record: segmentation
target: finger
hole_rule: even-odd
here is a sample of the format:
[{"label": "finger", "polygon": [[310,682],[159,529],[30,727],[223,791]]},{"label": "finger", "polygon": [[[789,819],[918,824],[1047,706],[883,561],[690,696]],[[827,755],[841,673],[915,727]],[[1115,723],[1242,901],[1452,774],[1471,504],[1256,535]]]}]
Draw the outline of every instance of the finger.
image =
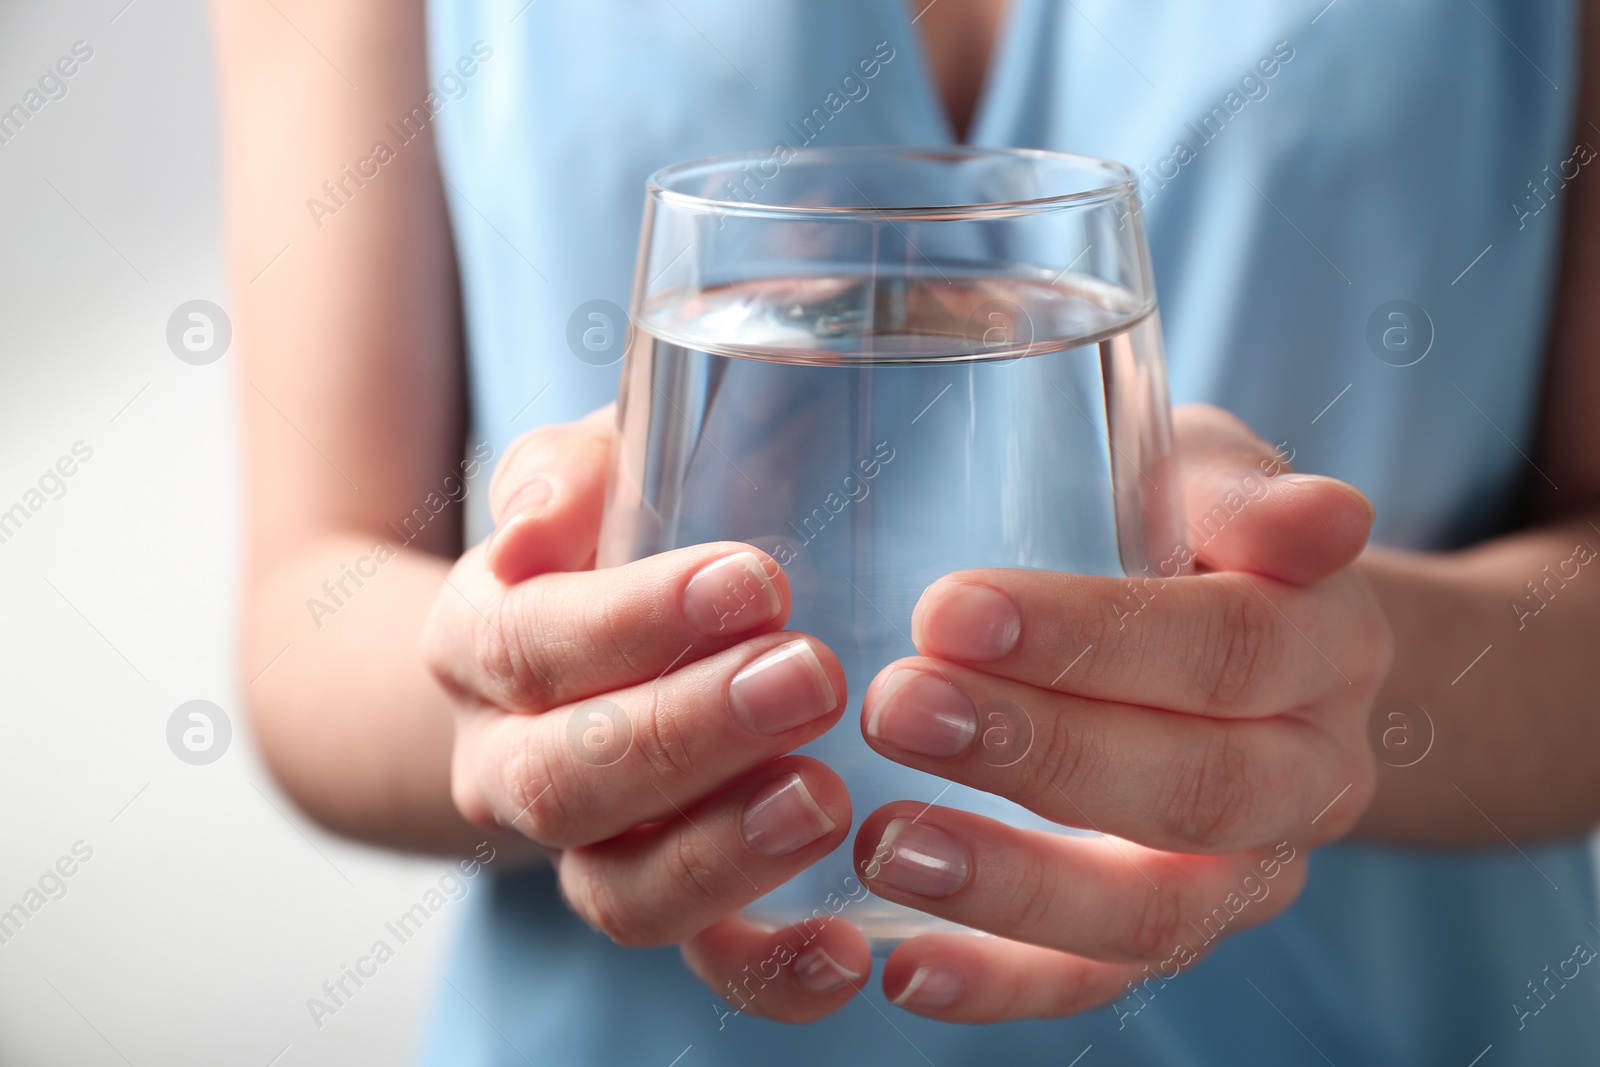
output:
[{"label": "finger", "polygon": [[1019,829],[970,813],[898,801],[874,812],[864,823],[855,841],[855,861],[871,891],[892,901],[999,936],[1113,963],[1150,963],[1176,956],[1197,957],[1221,938],[1274,917],[1297,896],[1305,881],[1306,855],[1292,842],[1225,856],[1194,856],[1148,849],[1109,837],[1083,838]]},{"label": "finger", "polygon": [[1139,966],[1100,962],[1046,948],[1001,939],[955,934],[932,934],[913,938],[894,949],[885,965],[883,983],[886,999],[910,1012],[950,1022],[983,1023],[1032,1018],[1056,1018],[1081,1013],[1113,1001],[1148,976]]},{"label": "finger", "polygon": [[822,734],[840,718],[847,696],[843,670],[834,655],[817,640],[788,633],[764,635],[647,683],[537,715],[510,715],[490,709],[458,713],[453,781],[458,808],[477,824],[513,827],[548,848],[569,848],[606,840],[646,821],[674,818],[739,775]]},{"label": "finger", "polygon": [[[1217,570],[1242,570],[1298,585],[1309,585],[1351,563],[1364,547],[1376,512],[1367,497],[1354,487],[1331,478],[1289,473],[1287,457],[1256,435],[1237,417],[1214,407],[1193,404],[1176,410],[1174,429],[1185,489],[1187,543],[1202,566]],[[1180,573],[1176,561],[1159,571],[1162,578]]]},{"label": "finger", "polygon": [[843,842],[851,822],[850,800],[842,780],[819,762],[801,757],[787,757],[662,823],[637,828],[616,838],[563,852],[558,863],[559,883],[570,906],[588,922],[620,944],[639,947],[677,943],[778,886]]},{"label": "finger", "polygon": [[607,405],[578,421],[539,428],[516,439],[496,468],[489,487],[489,501],[496,528],[485,545],[485,563],[498,580],[510,584],[544,572],[580,570],[592,565],[601,517],[615,425],[614,405]]},{"label": "finger", "polygon": [[956,666],[904,659],[869,689],[863,716],[864,737],[876,751],[900,763],[1007,798],[1055,822],[1126,837],[1152,847],[1200,853],[1226,852],[1258,845],[1304,826],[1337,794],[1348,792],[1349,801],[1318,823],[1317,833],[1332,835],[1347,829],[1370,795],[1374,779],[1358,717],[1351,715],[1346,737],[1330,736],[1324,729],[1288,716],[1262,720],[1220,720],[1052,694]]},{"label": "finger", "polygon": [[871,972],[871,954],[865,939],[853,925],[834,917],[769,932],[740,917],[728,915],[684,943],[681,951],[688,966],[703,982],[728,1003],[728,1015],[749,1014],[791,1023],[812,1022],[844,1006],[861,988]]},{"label": "finger", "polygon": [[1374,604],[1362,584],[1341,576],[1310,591],[1242,573],[1223,572],[1172,579],[1137,581],[1039,571],[986,570],[957,572],[931,585],[913,610],[912,637],[919,651],[933,658],[978,665],[987,673],[1088,697],[1222,717],[1264,717],[1311,701],[1331,691],[1360,685],[1388,666],[1369,654]]},{"label": "finger", "polygon": [[449,688],[509,710],[541,710],[643,681],[760,632],[780,629],[789,609],[790,591],[780,567],[766,554],[737,543],[712,543],[675,550],[607,570],[544,574],[506,589],[472,563],[471,552],[452,572],[450,581],[457,595],[438,599],[426,630],[425,645],[429,665]]}]

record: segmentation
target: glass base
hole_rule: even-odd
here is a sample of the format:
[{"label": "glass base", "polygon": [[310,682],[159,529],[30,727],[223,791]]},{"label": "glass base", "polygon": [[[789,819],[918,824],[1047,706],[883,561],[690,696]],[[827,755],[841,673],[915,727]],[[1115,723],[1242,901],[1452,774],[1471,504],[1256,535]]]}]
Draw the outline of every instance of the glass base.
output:
[{"label": "glass base", "polygon": [[812,936],[831,918],[856,926],[867,940],[872,954],[879,958],[886,957],[896,946],[913,937],[933,933],[950,933],[980,936],[990,935],[871,895],[836,912],[830,908],[814,909],[822,912],[797,919],[792,912],[782,915],[761,908],[760,903],[744,910],[743,915],[753,922],[776,929],[788,926],[797,926]]}]

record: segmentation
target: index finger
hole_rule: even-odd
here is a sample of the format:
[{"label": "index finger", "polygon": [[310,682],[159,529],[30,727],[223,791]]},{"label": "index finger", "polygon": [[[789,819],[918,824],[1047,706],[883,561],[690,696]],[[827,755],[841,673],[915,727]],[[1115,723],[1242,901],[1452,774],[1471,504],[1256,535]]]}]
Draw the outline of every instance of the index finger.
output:
[{"label": "index finger", "polygon": [[452,573],[449,590],[437,600],[424,635],[427,661],[443,684],[509,711],[539,711],[650,680],[685,662],[692,662],[755,635],[781,629],[792,602],[787,579],[773,558],[746,545],[721,541],[677,549],[607,570],[543,574],[507,588],[473,563],[473,551]]},{"label": "index finger", "polygon": [[1083,697],[1223,717],[1262,717],[1304,704],[1335,687],[1362,682],[1372,664],[1346,647],[1350,639],[1364,639],[1348,622],[1359,617],[1358,592],[1351,583],[1332,583],[1314,592],[1246,574],[1226,572],[1166,579],[1120,579],[1048,572],[998,569],[958,572],[929,586],[913,611],[911,637],[923,656],[977,666],[988,674]]}]

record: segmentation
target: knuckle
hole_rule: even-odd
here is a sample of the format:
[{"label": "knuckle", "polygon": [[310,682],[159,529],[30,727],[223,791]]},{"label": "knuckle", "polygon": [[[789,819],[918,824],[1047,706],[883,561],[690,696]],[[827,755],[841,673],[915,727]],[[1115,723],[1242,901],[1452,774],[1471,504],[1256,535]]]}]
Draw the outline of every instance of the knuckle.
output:
[{"label": "knuckle", "polygon": [[[1345,794],[1323,812],[1314,827],[1314,839],[1320,843],[1330,842],[1343,837],[1354,829],[1369,806],[1376,791],[1377,780],[1376,763],[1363,749],[1362,757],[1349,769],[1350,783]],[[1307,798],[1306,810],[1317,810],[1313,806],[1327,803],[1320,798]]]},{"label": "knuckle", "polygon": [[1307,854],[1299,857],[1298,861],[1283,865],[1278,891],[1280,895],[1273,915],[1281,914],[1299,900],[1307,885],[1312,861],[1311,855]]},{"label": "knuckle", "polygon": [[1206,696],[1206,710],[1231,708],[1248,702],[1260,689],[1265,671],[1274,658],[1278,648],[1278,622],[1274,609],[1251,590],[1234,588],[1204,618],[1201,645],[1203,658],[1202,682]]},{"label": "knuckle", "polygon": [[487,678],[497,684],[515,675],[512,643],[502,627],[492,619],[483,619],[474,629],[473,651],[475,660]]},{"label": "knuckle", "polygon": [[653,947],[656,943],[634,903],[623,894],[615,879],[602,875],[592,864],[563,858],[561,883],[563,891],[569,905],[584,921],[622,947]]},{"label": "knuckle", "polygon": [[1369,750],[1362,749],[1355,771],[1353,790],[1356,800],[1354,807],[1358,814],[1364,813],[1376,794],[1378,775],[1376,761],[1372,758]]},{"label": "knuckle", "polygon": [[1132,916],[1125,948],[1129,955],[1138,960],[1157,960],[1165,958],[1171,954],[1183,931],[1185,902],[1182,891],[1169,878],[1166,885],[1155,887],[1143,895]]},{"label": "knuckle", "polygon": [[574,834],[575,823],[570,806],[572,802],[557,785],[560,777],[546,743],[536,738],[530,738],[515,758],[506,761],[502,770],[502,792],[513,809],[502,814],[507,825],[540,844],[553,848],[563,848],[579,843]]},{"label": "knuckle", "polygon": [[1086,646],[1091,650],[1063,681],[1076,674],[1082,684],[1097,688],[1113,676],[1119,648],[1127,634],[1128,622],[1121,606],[1122,587],[1118,585],[1115,590],[1107,593],[1099,610],[1085,613],[1079,627],[1079,635]]},{"label": "knuckle", "polygon": [[702,845],[697,835],[683,833],[677,840],[670,866],[678,898],[674,903],[673,912],[680,915],[685,912],[684,903],[697,913],[716,906],[722,894],[722,880],[717,864],[712,861],[712,856]]},{"label": "knuckle", "polygon": [[1046,864],[1030,863],[1011,875],[1003,914],[1008,915],[1010,928],[1022,937],[1032,932],[1051,929],[1060,924],[1057,914],[1058,880]]},{"label": "knuckle", "polygon": [[508,600],[503,599],[488,613],[479,617],[474,636],[474,654],[480,669],[501,699],[518,708],[532,707],[542,710],[557,702],[556,687],[546,669],[542,668],[529,653],[530,644],[522,634],[521,619]]},{"label": "knuckle", "polygon": [[696,773],[696,766],[681,718],[662,702],[658,686],[649,686],[650,700],[649,708],[636,718],[635,740],[642,758],[658,779],[670,781],[689,779]]},{"label": "knuckle", "polygon": [[449,633],[450,628],[442,594],[435,600],[424,623],[422,639],[422,652],[424,664],[432,675],[440,682],[449,685],[456,680],[456,665]]},{"label": "knuckle", "polygon": [[499,828],[499,822],[492,809],[483,796],[482,791],[469,777],[459,774],[452,774],[450,785],[452,803],[459,814],[471,824],[482,829],[491,830]]},{"label": "knuckle", "polygon": [[[1104,758],[1103,746],[1094,731],[1086,726],[1080,727],[1081,717],[1062,714],[1048,717],[1047,726],[1036,735],[1032,753],[1014,769],[1019,773],[1018,787],[1014,797],[1032,810],[1048,813],[1061,810],[1061,798],[1071,798],[1081,792],[1096,776]],[[1077,814],[1074,808],[1067,816]]]},{"label": "knuckle", "polygon": [[[610,672],[619,664],[634,674],[643,673],[642,663],[647,653],[648,635],[655,633],[665,620],[653,608],[641,611],[636,603],[623,604],[617,597],[601,597],[586,601],[579,615],[582,648],[587,649],[592,662]],[[622,625],[625,617],[628,625]]]},{"label": "knuckle", "polygon": [[1049,1018],[1076,1015],[1102,1007],[1126,995],[1127,989],[1094,968],[1082,968],[1053,988],[1046,1012],[1040,1013],[1042,1017]]},{"label": "knuckle", "polygon": [[1196,852],[1211,851],[1230,841],[1242,824],[1250,806],[1253,794],[1248,758],[1228,724],[1209,724],[1206,729],[1208,740],[1184,747],[1185,754],[1171,773],[1157,810],[1164,813],[1164,828],[1170,838]]}]

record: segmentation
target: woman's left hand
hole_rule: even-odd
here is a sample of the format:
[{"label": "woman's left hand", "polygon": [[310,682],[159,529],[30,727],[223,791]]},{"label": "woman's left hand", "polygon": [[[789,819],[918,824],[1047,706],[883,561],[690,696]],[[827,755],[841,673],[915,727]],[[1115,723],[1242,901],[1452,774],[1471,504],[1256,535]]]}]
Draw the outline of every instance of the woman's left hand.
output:
[{"label": "woman's left hand", "polygon": [[1372,591],[1351,565],[1364,547],[1374,511],[1359,491],[1334,479],[1288,474],[1283,458],[1235,418],[1214,408],[1188,407],[1175,420],[1196,573],[1175,578],[1182,552],[1133,580],[1016,570],[973,570],[948,576],[927,589],[913,615],[913,639],[922,657],[904,659],[881,671],[866,694],[861,725],[870,745],[898,762],[1011,799],[1058,823],[1109,834],[1084,838],[1017,829],[975,815],[907,800],[884,806],[866,820],[855,842],[857,869],[882,897],[1000,936],[924,935],[898,946],[883,970],[886,996],[911,1011],[945,1020],[972,1023],[1076,1013],[1112,1001],[1149,976],[1176,977],[1221,938],[1280,914],[1305,885],[1309,850],[1347,834],[1372,798],[1376,771],[1367,738],[1368,713],[1393,657],[1390,631]]}]

